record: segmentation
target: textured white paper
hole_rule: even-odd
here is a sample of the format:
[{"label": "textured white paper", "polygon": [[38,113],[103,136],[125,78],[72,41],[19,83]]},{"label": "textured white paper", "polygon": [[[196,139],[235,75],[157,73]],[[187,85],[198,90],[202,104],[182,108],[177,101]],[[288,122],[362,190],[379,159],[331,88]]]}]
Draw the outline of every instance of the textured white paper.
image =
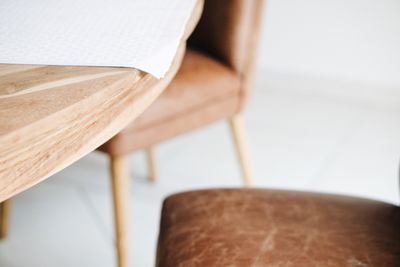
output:
[{"label": "textured white paper", "polygon": [[90,66],[132,67],[145,71],[159,78],[164,76],[171,64],[178,47],[187,22],[197,0],[0,0],[0,63]]}]

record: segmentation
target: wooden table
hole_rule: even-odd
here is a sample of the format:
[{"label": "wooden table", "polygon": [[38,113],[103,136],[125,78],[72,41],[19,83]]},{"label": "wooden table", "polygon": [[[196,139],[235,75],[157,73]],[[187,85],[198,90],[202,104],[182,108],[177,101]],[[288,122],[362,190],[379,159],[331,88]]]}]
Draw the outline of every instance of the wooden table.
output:
[{"label": "wooden table", "polygon": [[150,75],[135,69],[123,68],[91,67],[67,67],[28,65],[0,65],[0,202],[7,199],[20,192],[29,188],[71,164],[95,149],[121,130],[136,118],[155,100],[171,81],[180,65],[185,49],[185,41],[193,30],[201,14],[203,1],[199,0],[189,21],[180,47],[175,57],[173,65],[165,78],[158,80]]}]

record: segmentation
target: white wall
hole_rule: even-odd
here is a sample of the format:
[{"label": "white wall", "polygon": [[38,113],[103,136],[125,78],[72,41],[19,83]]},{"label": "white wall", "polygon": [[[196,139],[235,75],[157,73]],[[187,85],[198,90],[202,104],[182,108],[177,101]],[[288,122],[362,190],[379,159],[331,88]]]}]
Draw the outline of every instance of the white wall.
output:
[{"label": "white wall", "polygon": [[267,0],[260,47],[258,63],[261,70],[289,73],[326,76],[330,78],[335,78],[390,85],[400,86],[400,0]]}]

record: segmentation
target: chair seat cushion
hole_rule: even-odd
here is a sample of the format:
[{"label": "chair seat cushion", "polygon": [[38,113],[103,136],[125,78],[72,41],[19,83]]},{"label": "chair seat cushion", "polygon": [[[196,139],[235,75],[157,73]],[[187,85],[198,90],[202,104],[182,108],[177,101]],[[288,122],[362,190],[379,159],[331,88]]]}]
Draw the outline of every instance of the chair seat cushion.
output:
[{"label": "chair seat cushion", "polygon": [[138,118],[129,126],[124,130],[128,132],[133,129],[138,129],[147,127],[184,115],[189,112],[203,108],[211,102],[219,101],[239,94],[239,88],[240,84],[239,77],[230,69],[218,61],[198,51],[188,48],[180,68],[176,76],[169,86],[157,100]]},{"label": "chair seat cushion", "polygon": [[313,193],[251,189],[226,189],[222,190],[206,190],[177,194],[166,199],[163,207],[158,248],[157,263],[159,267],[205,266],[227,266],[310,267],[314,266],[333,267],[389,267],[400,266],[400,208],[386,203],[358,198]]},{"label": "chair seat cushion", "polygon": [[189,131],[206,125],[218,120],[231,116],[237,112],[239,107],[239,95],[240,81],[238,75],[233,71],[218,61],[198,51],[188,48],[179,71],[169,86],[157,100],[139,117],[131,124],[99,148],[102,151],[114,155],[121,155],[129,153],[135,150],[150,146]]}]

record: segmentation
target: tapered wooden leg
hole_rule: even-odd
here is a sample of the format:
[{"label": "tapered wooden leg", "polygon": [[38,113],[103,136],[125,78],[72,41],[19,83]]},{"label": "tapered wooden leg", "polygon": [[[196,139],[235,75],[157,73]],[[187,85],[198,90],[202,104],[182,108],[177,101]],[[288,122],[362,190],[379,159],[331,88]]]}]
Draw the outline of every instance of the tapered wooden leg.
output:
[{"label": "tapered wooden leg", "polygon": [[127,250],[128,244],[128,221],[129,213],[128,215],[129,191],[128,160],[126,156],[111,156],[111,176],[112,190],[114,211],[115,231],[115,238],[117,254],[118,267],[128,267],[128,254]]},{"label": "tapered wooden leg", "polygon": [[230,128],[231,130],[238,157],[240,163],[245,187],[252,187],[253,185],[252,169],[251,167],[248,148],[247,142],[247,138],[245,134],[245,130],[242,124],[241,119],[239,115],[235,115],[229,119]]},{"label": "tapered wooden leg", "polygon": [[155,182],[157,175],[157,171],[154,152],[153,149],[153,147],[149,147],[146,149],[146,153],[148,168],[148,177],[149,181],[154,182]]},{"label": "tapered wooden leg", "polygon": [[11,204],[11,200],[9,199],[0,203],[0,239],[3,239],[7,237],[9,229],[10,217]]}]

